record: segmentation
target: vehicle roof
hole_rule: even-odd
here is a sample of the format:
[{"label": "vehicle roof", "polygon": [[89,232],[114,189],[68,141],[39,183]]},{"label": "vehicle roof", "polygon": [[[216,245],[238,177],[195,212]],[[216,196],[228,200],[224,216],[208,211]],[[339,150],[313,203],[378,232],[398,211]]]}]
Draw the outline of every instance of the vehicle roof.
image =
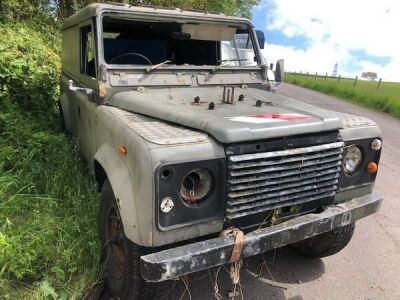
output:
[{"label": "vehicle roof", "polygon": [[171,8],[151,6],[131,6],[127,4],[115,3],[94,3],[85,7],[68,18],[64,21],[63,29],[73,26],[93,17],[98,16],[105,12],[126,13],[135,14],[139,16],[168,16],[177,18],[200,19],[204,19],[212,21],[239,23],[244,23],[251,24],[248,19],[229,16],[219,13],[209,12],[197,10],[184,10],[177,8]]}]

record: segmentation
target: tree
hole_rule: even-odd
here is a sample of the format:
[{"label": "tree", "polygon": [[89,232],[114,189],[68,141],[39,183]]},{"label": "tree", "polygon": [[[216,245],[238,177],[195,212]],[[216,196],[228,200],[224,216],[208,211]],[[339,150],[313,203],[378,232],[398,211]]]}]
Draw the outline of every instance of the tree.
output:
[{"label": "tree", "polygon": [[[0,0],[0,21],[19,21],[17,20],[47,22],[50,26],[57,22],[60,26],[64,19],[68,17],[83,7],[94,2],[107,2],[107,0],[18,0]],[[214,12],[221,12],[227,15],[231,15],[251,18],[251,8],[262,1],[260,0],[174,0],[113,0],[117,2],[127,3],[133,5],[150,5],[172,7],[176,7],[184,9],[196,9]]]},{"label": "tree", "polygon": [[363,72],[361,76],[363,78],[369,79],[369,80],[373,81],[377,79],[377,77],[378,77],[376,72]]}]

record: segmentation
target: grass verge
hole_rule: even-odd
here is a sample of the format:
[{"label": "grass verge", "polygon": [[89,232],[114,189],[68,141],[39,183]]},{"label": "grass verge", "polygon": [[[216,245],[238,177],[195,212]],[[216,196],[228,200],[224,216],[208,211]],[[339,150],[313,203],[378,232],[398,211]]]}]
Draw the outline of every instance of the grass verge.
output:
[{"label": "grass verge", "polygon": [[390,114],[391,115],[400,118],[400,83],[382,82],[378,90],[377,88],[378,82],[364,81],[359,80],[354,87],[354,80],[344,79],[337,80],[337,79],[314,76],[299,75],[291,74],[285,74],[285,82],[297,85],[341,98],[357,104]]},{"label": "grass verge", "polygon": [[99,253],[97,215],[99,202],[94,181],[87,171],[86,165],[82,160],[75,141],[67,139],[58,129],[55,118],[44,123],[29,115],[9,107],[6,111],[0,113],[0,280],[0,294],[3,299],[61,299],[82,298],[99,277]]},{"label": "grass verge", "polygon": [[98,281],[100,271],[97,215],[99,201],[93,177],[89,175],[86,163],[81,159],[76,142],[70,139],[60,132],[56,101],[59,95],[58,84],[60,66],[59,49],[59,34],[38,29],[31,24],[0,24],[0,221],[0,299],[82,299]]}]

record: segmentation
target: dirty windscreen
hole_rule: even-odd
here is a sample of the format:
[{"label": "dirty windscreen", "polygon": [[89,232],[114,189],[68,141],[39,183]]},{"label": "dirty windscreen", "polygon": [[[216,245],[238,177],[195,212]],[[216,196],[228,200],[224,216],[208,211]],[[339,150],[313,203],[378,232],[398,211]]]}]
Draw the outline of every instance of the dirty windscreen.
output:
[{"label": "dirty windscreen", "polygon": [[141,65],[146,66],[155,65],[166,62],[173,65],[204,66],[221,66],[225,67],[258,66],[252,40],[248,26],[236,27],[213,24],[181,24],[174,22],[142,22],[104,17],[103,22],[103,39],[104,59],[108,64],[127,65]]}]

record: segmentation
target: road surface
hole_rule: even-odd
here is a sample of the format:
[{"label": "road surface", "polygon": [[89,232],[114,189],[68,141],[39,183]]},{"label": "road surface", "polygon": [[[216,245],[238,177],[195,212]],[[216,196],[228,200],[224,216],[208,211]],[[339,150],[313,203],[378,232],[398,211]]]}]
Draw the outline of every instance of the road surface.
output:
[{"label": "road surface", "polygon": [[[245,260],[241,273],[241,283],[243,295],[235,298],[248,300],[263,299],[289,299],[293,300],[310,299],[400,299],[400,200],[398,196],[400,192],[400,121],[387,115],[369,110],[323,94],[287,84],[282,84],[277,93],[293,98],[327,109],[367,117],[378,123],[381,129],[383,137],[383,151],[379,167],[378,177],[374,189],[384,192],[385,197],[382,209],[379,213],[358,222],[355,233],[349,245],[342,251],[334,256],[321,259],[310,259],[299,256],[291,248],[287,247]],[[191,274],[188,278],[188,285],[190,293],[184,293],[185,285],[182,281],[177,281],[164,290],[162,299],[223,299],[227,299],[227,295],[232,286],[226,267],[221,267],[218,274],[218,291],[215,293],[215,275],[218,269]],[[214,294],[220,294],[221,298],[215,297]]]}]

